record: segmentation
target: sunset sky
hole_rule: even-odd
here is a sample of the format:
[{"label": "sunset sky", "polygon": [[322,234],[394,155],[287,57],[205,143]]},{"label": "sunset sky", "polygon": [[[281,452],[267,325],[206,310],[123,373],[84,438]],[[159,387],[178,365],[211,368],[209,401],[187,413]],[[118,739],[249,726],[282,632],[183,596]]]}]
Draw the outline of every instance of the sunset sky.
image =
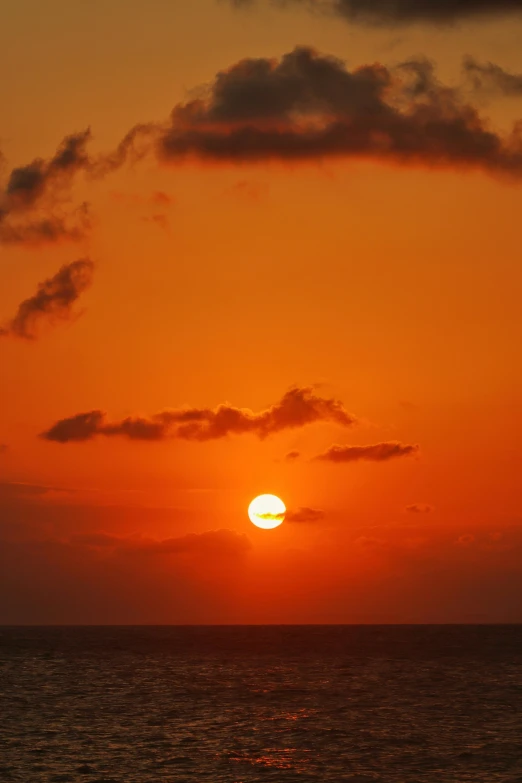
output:
[{"label": "sunset sky", "polygon": [[[236,2],[219,0],[5,0],[0,11],[0,60],[4,76],[0,100],[0,624],[522,622],[522,276],[520,227],[522,175],[522,0],[306,0]],[[288,518],[276,530],[258,530],[246,515],[250,500],[266,492],[284,499]]]}]

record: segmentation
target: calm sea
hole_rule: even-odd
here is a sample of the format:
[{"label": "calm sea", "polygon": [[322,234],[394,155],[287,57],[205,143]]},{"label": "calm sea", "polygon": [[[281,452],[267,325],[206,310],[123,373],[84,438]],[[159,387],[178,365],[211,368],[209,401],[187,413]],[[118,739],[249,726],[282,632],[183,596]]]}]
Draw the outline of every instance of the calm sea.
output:
[{"label": "calm sea", "polygon": [[0,783],[65,783],[70,780],[103,783],[188,783],[313,782],[463,783],[467,781],[522,783],[522,626],[255,627],[69,628],[0,628]]}]

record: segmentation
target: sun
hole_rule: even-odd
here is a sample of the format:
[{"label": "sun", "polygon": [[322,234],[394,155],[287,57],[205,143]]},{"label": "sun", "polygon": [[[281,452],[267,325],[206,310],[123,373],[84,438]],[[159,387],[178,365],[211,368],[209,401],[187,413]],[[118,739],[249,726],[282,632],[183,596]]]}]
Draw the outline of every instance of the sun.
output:
[{"label": "sun", "polygon": [[248,511],[249,518],[253,524],[260,528],[269,530],[277,527],[283,523],[286,510],[285,505],[281,499],[274,495],[270,494],[265,494],[257,497],[251,502]]}]

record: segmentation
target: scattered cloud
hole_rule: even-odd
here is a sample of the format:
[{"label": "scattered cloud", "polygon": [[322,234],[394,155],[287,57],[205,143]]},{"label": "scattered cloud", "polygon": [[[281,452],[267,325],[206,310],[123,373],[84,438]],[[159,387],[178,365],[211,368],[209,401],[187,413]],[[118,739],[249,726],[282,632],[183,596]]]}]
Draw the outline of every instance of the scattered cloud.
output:
[{"label": "scattered cloud", "polygon": [[286,512],[285,521],[299,523],[312,523],[320,521],[326,516],[324,510],[307,507],[301,507],[296,509],[291,509]]},{"label": "scattered cloud", "polygon": [[406,507],[406,512],[414,514],[426,514],[434,512],[434,506],[427,504],[411,504]]},{"label": "scattered cloud", "polygon": [[288,452],[285,457],[285,460],[289,462],[294,462],[300,459],[301,458],[301,454],[298,450],[295,450]]},{"label": "scattered cloud", "polygon": [[323,453],[315,457],[315,460],[337,463],[346,463],[360,461],[369,461],[382,462],[397,458],[415,455],[419,454],[419,445],[413,445],[403,444],[399,442],[386,442],[377,444],[364,446],[348,446],[335,444],[330,447]]},{"label": "scattered cloud", "polygon": [[61,321],[69,321],[74,317],[73,306],[84,291],[91,285],[94,267],[93,262],[89,259],[80,259],[62,267],[53,277],[39,284],[36,294],[20,303],[16,314],[0,331],[0,337],[16,337],[30,340],[38,337],[40,327],[42,323],[54,324]]},{"label": "scattered cloud", "polygon": [[166,410],[149,417],[131,417],[115,422],[108,421],[104,412],[97,410],[79,414],[59,421],[41,435],[44,439],[61,443],[86,441],[100,435],[109,437],[118,436],[144,441],[156,441],[172,438],[196,441],[207,441],[223,438],[229,435],[252,434],[264,438],[282,431],[301,427],[317,422],[331,422],[348,428],[356,423],[355,417],[348,412],[339,400],[319,396],[309,387],[294,387],[287,392],[279,402],[264,410],[256,413],[246,408],[236,408],[224,403],[213,409],[186,408]]},{"label": "scattered cloud", "polygon": [[309,11],[339,18],[349,22],[380,26],[397,26],[415,23],[450,24],[465,20],[504,16],[511,14],[519,14],[522,10],[522,0],[229,0],[234,8],[251,7],[261,4],[279,7],[301,7]]}]

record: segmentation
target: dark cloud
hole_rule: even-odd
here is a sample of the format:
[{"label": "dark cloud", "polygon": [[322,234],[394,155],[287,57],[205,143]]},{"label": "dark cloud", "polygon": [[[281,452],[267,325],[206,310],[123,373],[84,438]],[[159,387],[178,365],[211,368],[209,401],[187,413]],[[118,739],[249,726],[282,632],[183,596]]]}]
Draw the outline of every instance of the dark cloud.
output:
[{"label": "dark cloud", "polygon": [[247,536],[228,529],[219,530],[188,534],[184,536],[160,540],[149,539],[137,536],[120,537],[101,532],[79,534],[72,537],[70,541],[74,545],[105,549],[112,549],[130,554],[167,555],[195,554],[200,555],[237,556],[251,549],[251,543]]},{"label": "dark cloud", "polygon": [[472,86],[476,91],[503,95],[509,97],[517,97],[522,95],[522,74],[514,74],[505,70],[500,66],[490,62],[484,63],[480,63],[471,57],[465,57],[463,64],[463,69],[465,74],[471,82]]},{"label": "dark cloud", "polygon": [[41,323],[48,323],[53,324],[60,321],[67,321],[74,317],[73,307],[80,295],[91,285],[94,267],[93,261],[86,259],[80,259],[62,267],[53,277],[39,284],[36,294],[21,303],[15,316],[0,331],[0,336],[10,336],[28,339],[35,339],[38,335]]},{"label": "dark cloud", "polygon": [[54,213],[58,205],[68,200],[70,188],[76,175],[81,171],[87,171],[93,164],[87,152],[87,146],[92,137],[89,129],[66,137],[59,146],[54,156],[47,160],[38,157],[30,163],[13,169],[9,176],[3,192],[0,196],[0,242],[7,244],[21,243],[38,244],[66,239],[78,240],[82,238],[90,227],[86,206],[74,211],[66,218]]},{"label": "dark cloud", "polygon": [[[102,178],[153,153],[161,163],[176,164],[191,159],[235,164],[274,161],[315,161],[327,158],[376,160],[400,165],[481,170],[514,178],[522,177],[522,132],[518,122],[510,133],[496,132],[462,90],[447,87],[438,80],[433,64],[423,58],[413,59],[394,68],[372,63],[349,70],[341,59],[320,54],[308,47],[298,47],[278,59],[262,58],[243,59],[217,74],[201,98],[174,106],[168,122],[140,124],[131,129],[112,153],[94,156],[87,151],[92,136],[89,129],[66,137],[50,159],[39,158],[12,170],[0,195],[0,243],[37,243],[82,239],[91,228],[86,207],[64,213],[64,206],[71,201],[71,188],[80,173],[90,179]],[[466,81],[475,87],[513,95],[521,94],[521,77],[490,63],[482,65],[467,57],[464,66]],[[242,179],[232,191],[251,200],[260,197],[260,187]],[[411,9],[454,7],[458,4],[421,3],[407,2]],[[167,207],[172,198],[159,191],[148,203]],[[150,219],[165,227],[165,217],[159,209]],[[348,5],[362,9],[380,4],[354,1]],[[401,8],[399,0],[391,4],[382,0],[382,9]]]},{"label": "dark cloud", "polygon": [[80,170],[87,168],[90,162],[86,147],[91,138],[90,129],[80,133],[71,135],[64,139],[53,157],[49,160],[38,158],[26,165],[13,169],[10,175],[5,189],[4,200],[9,211],[25,210],[33,206],[54,191],[68,184],[73,176]]},{"label": "dark cloud", "polygon": [[78,174],[83,173],[89,178],[100,179],[117,170],[125,164],[137,162],[150,152],[153,126],[141,124],[131,129],[112,153],[95,157],[89,154],[87,149],[92,137],[90,129],[67,136],[61,143],[53,157],[48,159],[38,158],[27,164],[13,169],[0,196],[0,244],[32,244],[53,243],[64,239],[77,241],[85,237],[91,227],[86,205],[62,215],[63,205],[71,200],[71,189]]},{"label": "dark cloud", "polygon": [[406,507],[406,512],[414,514],[425,514],[432,513],[434,510],[433,506],[426,504],[411,504]]},{"label": "dark cloud", "polygon": [[320,509],[304,507],[288,510],[285,516],[285,521],[299,523],[312,523],[320,521],[325,518],[325,512]]},{"label": "dark cloud", "polygon": [[321,397],[308,387],[296,388],[289,390],[279,402],[258,413],[224,404],[212,409],[183,408],[163,411],[149,418],[132,417],[116,422],[108,422],[103,411],[92,411],[61,420],[41,435],[45,439],[61,443],[89,440],[99,435],[127,437],[132,440],[151,441],[163,440],[170,437],[196,441],[207,441],[222,438],[232,434],[236,435],[250,433],[264,438],[287,429],[297,428],[316,422],[332,422],[344,427],[352,426],[356,421],[339,400]]},{"label": "dark cloud", "polygon": [[444,86],[436,78],[433,65],[424,59],[412,60],[392,70],[377,64],[363,66],[350,71],[341,60],[319,54],[310,48],[299,47],[277,60],[263,58],[243,60],[217,75],[205,98],[176,106],[171,115],[170,126],[163,130],[156,141],[156,149],[161,160],[168,163],[193,158],[220,162],[303,161],[330,157],[374,159],[398,164],[485,170],[491,173],[520,177],[522,173],[522,138],[519,127],[506,136],[497,134],[472,104],[463,101],[458,91]]},{"label": "dark cloud", "polygon": [[398,442],[386,442],[377,444],[364,446],[355,446],[333,445],[323,453],[314,458],[317,460],[338,463],[346,463],[360,461],[369,461],[382,462],[397,458],[415,455],[419,453],[419,446],[403,444]]},{"label": "dark cloud", "polygon": [[288,452],[285,457],[285,460],[289,462],[294,462],[300,459],[301,455],[300,451],[295,450]]},{"label": "dark cloud", "polygon": [[301,7],[310,11],[338,17],[349,22],[383,26],[394,26],[418,23],[450,24],[463,20],[479,19],[517,14],[522,11],[522,0],[229,0],[234,7],[248,7],[260,4],[284,7]]}]

